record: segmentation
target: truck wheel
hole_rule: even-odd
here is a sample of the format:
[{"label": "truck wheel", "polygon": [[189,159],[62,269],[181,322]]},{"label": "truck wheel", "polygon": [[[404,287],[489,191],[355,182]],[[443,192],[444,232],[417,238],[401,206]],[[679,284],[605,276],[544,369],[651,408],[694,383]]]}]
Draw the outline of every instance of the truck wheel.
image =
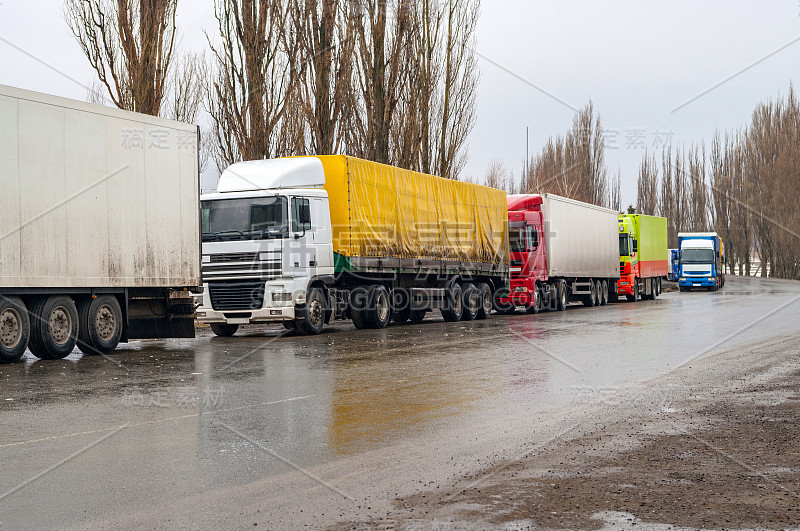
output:
[{"label": "truck wheel", "polygon": [[565,281],[561,280],[558,284],[556,290],[557,288],[556,311],[565,311],[567,307],[568,303],[567,285]]},{"label": "truck wheel", "polygon": [[659,293],[658,283],[658,279],[654,278],[652,280],[652,295],[651,300],[655,300],[658,297]]},{"label": "truck wheel", "polygon": [[350,317],[356,329],[363,329],[368,328],[369,324],[365,313],[368,305],[369,295],[369,290],[364,287],[357,287],[351,291],[350,298]]},{"label": "truck wheel", "polygon": [[228,337],[233,336],[237,331],[240,325],[236,324],[231,324],[213,323],[210,325],[214,334],[221,337]]},{"label": "truck wheel", "polygon": [[0,296],[0,363],[13,363],[21,359],[28,345],[30,334],[30,322],[27,308],[22,300],[14,296]]},{"label": "truck wheel", "polygon": [[467,321],[471,321],[476,318],[481,305],[480,302],[480,293],[473,283],[467,283],[463,292],[463,307],[461,320]]},{"label": "truck wheel", "polygon": [[390,298],[388,290],[382,285],[375,285],[370,288],[370,303],[368,313],[368,317],[372,328],[377,329],[383,329],[388,325],[391,319],[392,312]]},{"label": "truck wheel", "polygon": [[85,355],[107,354],[113,351],[119,343],[122,332],[122,313],[118,300],[112,295],[102,295],[95,298],[86,298],[78,302],[79,328],[77,346]]},{"label": "truck wheel", "polygon": [[308,293],[306,304],[306,314],[304,318],[296,323],[298,331],[306,335],[315,335],[320,333],[323,329],[325,324],[326,300],[322,291],[318,288],[311,288]]},{"label": "truck wheel", "polygon": [[597,284],[592,280],[590,280],[590,294],[584,297],[583,304],[588,307],[594,307],[597,303]]},{"label": "truck wheel", "polygon": [[41,298],[33,304],[31,311],[31,334],[29,348],[34,355],[42,359],[62,359],[69,355],[75,347],[78,335],[79,321],[77,309],[71,297],[61,295]]},{"label": "truck wheel", "polygon": [[412,310],[410,314],[410,321],[415,324],[421,323],[424,319],[426,315],[426,310]]},{"label": "truck wheel", "polygon": [[639,279],[634,279],[633,290],[633,295],[626,295],[627,300],[630,302],[636,302],[639,298]]},{"label": "truck wheel", "polygon": [[441,311],[444,320],[450,322],[455,322],[460,320],[463,312],[463,291],[461,285],[454,282],[447,291],[445,298],[445,306]]},{"label": "truck wheel", "polygon": [[542,310],[542,294],[540,288],[536,286],[533,292],[534,299],[534,303],[526,308],[526,312],[529,314],[539,314]]},{"label": "truck wheel", "polygon": [[479,293],[479,300],[480,302],[478,312],[476,318],[480,320],[487,319],[490,315],[492,310],[493,302],[491,289],[487,283],[478,283],[476,286]]},{"label": "truck wheel", "polygon": [[603,280],[600,285],[601,301],[601,305],[606,306],[609,301],[609,286],[607,280]]}]

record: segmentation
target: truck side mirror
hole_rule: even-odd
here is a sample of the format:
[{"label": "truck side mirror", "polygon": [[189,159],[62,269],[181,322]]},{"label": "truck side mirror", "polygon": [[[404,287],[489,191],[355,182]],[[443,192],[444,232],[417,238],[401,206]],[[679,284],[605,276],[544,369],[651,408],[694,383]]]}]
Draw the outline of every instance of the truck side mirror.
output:
[{"label": "truck side mirror", "polygon": [[632,246],[632,252],[634,253],[638,252],[638,241],[639,240],[633,239]]}]

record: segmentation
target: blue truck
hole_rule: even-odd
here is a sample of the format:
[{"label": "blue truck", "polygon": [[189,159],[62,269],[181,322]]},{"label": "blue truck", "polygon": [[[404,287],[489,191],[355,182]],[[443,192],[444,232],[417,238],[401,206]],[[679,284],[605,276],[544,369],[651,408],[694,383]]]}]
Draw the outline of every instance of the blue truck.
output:
[{"label": "blue truck", "polygon": [[716,291],[725,284],[725,263],[723,243],[716,232],[703,232],[701,233],[678,233],[678,247],[680,259],[678,279],[680,291],[688,291],[695,287],[703,287],[710,291]]},{"label": "blue truck", "polygon": [[677,282],[680,275],[680,256],[679,249],[669,249],[668,251],[669,261],[668,280],[673,282]]}]

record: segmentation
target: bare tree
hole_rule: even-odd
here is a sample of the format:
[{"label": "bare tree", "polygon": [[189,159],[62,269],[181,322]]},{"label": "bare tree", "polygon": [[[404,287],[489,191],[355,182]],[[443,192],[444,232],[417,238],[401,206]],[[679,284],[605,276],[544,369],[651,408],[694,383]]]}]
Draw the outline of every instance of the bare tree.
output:
[{"label": "bare tree", "polygon": [[287,110],[287,102],[293,102],[299,77],[296,72],[299,41],[296,32],[287,31],[289,9],[282,0],[217,0],[215,4],[215,16],[218,22],[221,43],[211,47],[215,70],[207,99],[207,107],[212,121],[217,165],[221,169],[237,161],[267,158],[277,155],[283,116]]},{"label": "bare tree", "polygon": [[609,188],[601,123],[599,115],[595,115],[591,102],[575,115],[571,130],[564,136],[549,139],[539,154],[533,156],[529,163],[527,174],[523,176],[522,189],[530,193],[553,193],[606,207],[610,204],[615,191]]},{"label": "bare tree", "polygon": [[65,0],[64,17],[71,30],[112,101],[118,108],[159,116],[164,97],[174,50],[176,33],[175,18],[177,0]]},{"label": "bare tree", "polygon": [[336,154],[345,143],[347,116],[354,108],[354,66],[358,7],[350,0],[292,0],[291,6],[293,31],[299,35],[299,53],[297,74],[300,78],[297,102],[297,107],[307,127],[308,147],[304,150],[317,154]]},{"label": "bare tree", "polygon": [[401,92],[408,79],[408,63],[405,59],[412,29],[411,0],[353,0],[355,8],[352,15],[358,17],[356,24],[357,51],[355,74],[360,105],[351,116],[349,125],[353,134],[348,140],[348,150],[357,156],[382,163],[391,163],[390,148],[391,129]]},{"label": "bare tree", "polygon": [[637,211],[642,214],[655,215],[658,211],[658,178],[658,166],[655,158],[646,151],[640,166],[637,184]]}]

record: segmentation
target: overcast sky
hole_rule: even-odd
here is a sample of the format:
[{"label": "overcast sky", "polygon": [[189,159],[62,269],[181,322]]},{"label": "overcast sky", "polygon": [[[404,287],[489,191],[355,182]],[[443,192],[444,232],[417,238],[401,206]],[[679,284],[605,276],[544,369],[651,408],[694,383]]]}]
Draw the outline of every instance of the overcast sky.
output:
[{"label": "overcast sky", "polygon": [[[785,95],[791,82],[800,79],[800,0],[721,1],[563,1],[483,0],[477,47],[481,77],[476,125],[470,137],[467,176],[483,176],[491,160],[498,157],[518,178],[525,158],[525,128],[530,127],[530,153],[537,152],[548,137],[566,132],[576,110],[592,99],[606,129],[607,163],[611,174],[622,168],[624,204],[635,202],[637,170],[646,146],[659,148],[666,139],[679,144],[710,139],[716,129],[731,130],[746,124],[756,103]],[[0,83],[83,100],[95,76],[63,20],[60,0],[0,0]],[[204,28],[214,34],[213,0],[180,0],[178,18],[182,49],[205,49]]]}]

